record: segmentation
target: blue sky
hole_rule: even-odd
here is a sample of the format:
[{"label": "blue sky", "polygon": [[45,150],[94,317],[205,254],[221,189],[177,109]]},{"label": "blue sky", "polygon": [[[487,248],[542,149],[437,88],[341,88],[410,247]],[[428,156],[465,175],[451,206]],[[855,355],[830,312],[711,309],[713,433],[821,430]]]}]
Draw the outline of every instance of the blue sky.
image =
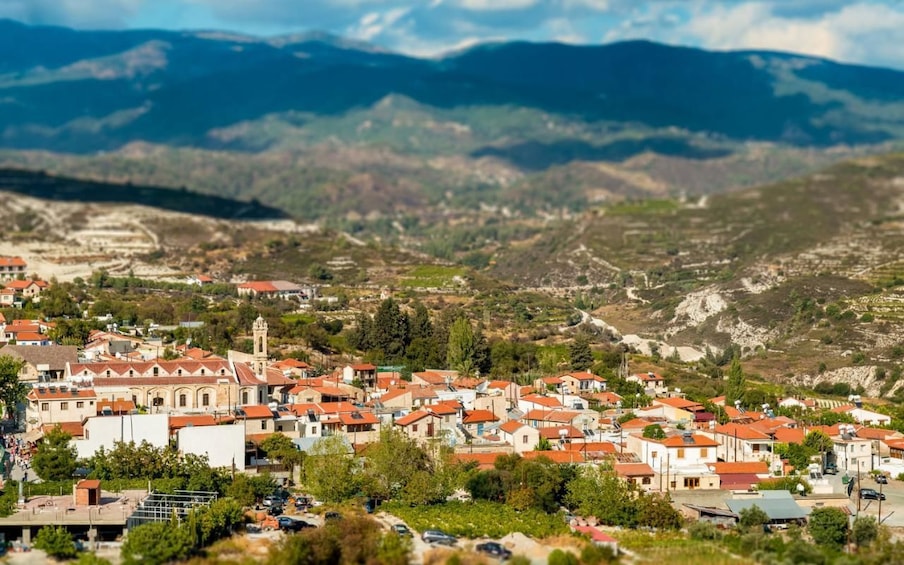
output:
[{"label": "blue sky", "polygon": [[849,62],[904,68],[904,1],[896,0],[407,0],[0,0],[0,15],[29,23],[65,25],[78,28],[111,29],[148,27],[174,29],[221,29],[266,36],[319,29],[366,41],[397,51],[419,55],[431,55],[483,41],[521,39],[539,41],[551,40],[591,44],[638,38],[717,49],[768,49],[797,52]]}]

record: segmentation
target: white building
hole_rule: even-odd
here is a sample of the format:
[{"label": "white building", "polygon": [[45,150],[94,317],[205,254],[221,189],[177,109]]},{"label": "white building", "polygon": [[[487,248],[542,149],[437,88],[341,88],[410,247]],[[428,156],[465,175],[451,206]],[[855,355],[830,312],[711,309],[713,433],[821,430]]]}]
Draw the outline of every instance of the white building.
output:
[{"label": "white building", "polygon": [[97,416],[88,418],[84,424],[84,439],[72,441],[78,452],[78,458],[91,458],[101,446],[106,450],[114,449],[116,442],[133,442],[138,445],[145,441],[157,448],[166,447],[169,443],[169,416],[165,414],[148,414],[144,415],[106,416]]},{"label": "white building", "polygon": [[185,454],[189,453],[201,456],[207,456],[210,467],[216,468],[223,467],[244,470],[245,466],[245,433],[244,426],[240,423],[236,425],[192,426],[179,429],[177,437],[179,450]]}]

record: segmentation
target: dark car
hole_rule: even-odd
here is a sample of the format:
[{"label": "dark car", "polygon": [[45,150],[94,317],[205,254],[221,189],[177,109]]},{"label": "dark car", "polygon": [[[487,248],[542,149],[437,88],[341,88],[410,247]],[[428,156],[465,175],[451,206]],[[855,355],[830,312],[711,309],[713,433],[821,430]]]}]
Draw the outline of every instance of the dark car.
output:
[{"label": "dark car", "polygon": [[284,531],[294,531],[296,532],[306,528],[314,527],[313,525],[305,521],[296,519],[286,516],[281,516],[277,518],[280,529]]},{"label": "dark car", "polygon": [[879,492],[874,489],[866,488],[862,488],[860,491],[860,499],[881,500],[885,500],[886,498],[885,494]]},{"label": "dark car", "polygon": [[875,476],[875,481],[879,484],[888,484],[888,477],[885,475],[879,474]]},{"label": "dark car", "polygon": [[476,551],[505,560],[511,558],[512,552],[501,544],[500,543],[491,541],[478,544],[474,547]]},{"label": "dark car", "polygon": [[338,521],[342,519],[342,515],[336,511],[329,511],[324,514],[324,521]]},{"label": "dark car", "polygon": [[457,538],[440,530],[427,530],[422,533],[422,538],[424,542],[451,546],[457,543]]},{"label": "dark car", "polygon": [[284,512],[284,508],[280,505],[271,505],[268,510],[268,514],[272,516],[278,516],[283,514]]},{"label": "dark car", "polygon": [[410,529],[404,524],[395,524],[391,526],[393,531],[400,536],[405,537],[412,537],[413,535]]}]

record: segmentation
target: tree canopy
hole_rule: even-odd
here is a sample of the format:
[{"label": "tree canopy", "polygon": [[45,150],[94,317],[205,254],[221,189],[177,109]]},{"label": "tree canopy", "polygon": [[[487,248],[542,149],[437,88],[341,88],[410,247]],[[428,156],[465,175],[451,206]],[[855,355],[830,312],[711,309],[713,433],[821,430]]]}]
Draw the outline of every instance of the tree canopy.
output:
[{"label": "tree canopy", "polygon": [[77,451],[70,443],[72,438],[70,434],[63,431],[58,426],[44,436],[42,442],[38,445],[37,450],[32,462],[34,470],[42,480],[49,481],[67,480],[72,478],[77,466]]},{"label": "tree canopy", "polygon": [[0,401],[4,406],[4,414],[6,418],[11,419],[15,418],[19,406],[25,399],[26,395],[30,389],[29,384],[19,381],[19,374],[24,366],[24,361],[9,355],[2,355],[0,358]]}]

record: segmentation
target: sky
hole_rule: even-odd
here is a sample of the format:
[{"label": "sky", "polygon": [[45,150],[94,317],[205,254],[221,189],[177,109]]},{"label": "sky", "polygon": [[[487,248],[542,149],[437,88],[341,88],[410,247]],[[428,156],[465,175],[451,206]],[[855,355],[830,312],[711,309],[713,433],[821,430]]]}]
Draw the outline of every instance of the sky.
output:
[{"label": "sky", "polygon": [[62,25],[82,29],[160,28],[167,29],[216,29],[266,36],[308,31],[325,31],[375,44],[391,50],[421,56],[429,56],[487,41],[512,40],[546,41],[591,44],[643,38],[666,43],[716,49],[766,49],[801,53],[847,62],[904,69],[904,0],[439,0],[0,0],[0,16],[34,24]]}]

